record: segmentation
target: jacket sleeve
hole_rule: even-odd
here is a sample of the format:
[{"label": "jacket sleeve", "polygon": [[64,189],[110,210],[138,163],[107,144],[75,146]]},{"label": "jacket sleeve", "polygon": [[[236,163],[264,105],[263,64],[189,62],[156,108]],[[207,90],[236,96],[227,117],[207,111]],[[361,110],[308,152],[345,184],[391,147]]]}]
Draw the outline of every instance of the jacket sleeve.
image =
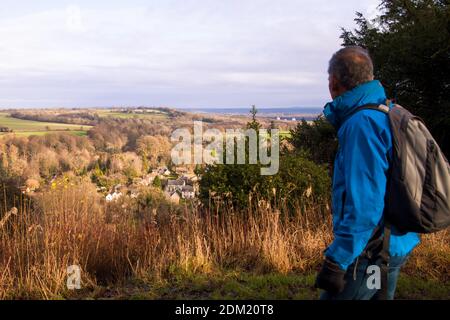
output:
[{"label": "jacket sleeve", "polygon": [[334,226],[334,240],[325,253],[326,257],[337,263],[343,270],[347,270],[348,266],[361,254],[371,237],[375,228],[382,218],[387,179],[386,175],[389,166],[388,155],[391,143],[389,131],[383,128],[387,117],[382,114],[374,114],[371,118],[365,111],[361,111],[348,120],[342,129],[341,149],[343,160],[342,168],[345,176],[345,196],[339,224]]}]

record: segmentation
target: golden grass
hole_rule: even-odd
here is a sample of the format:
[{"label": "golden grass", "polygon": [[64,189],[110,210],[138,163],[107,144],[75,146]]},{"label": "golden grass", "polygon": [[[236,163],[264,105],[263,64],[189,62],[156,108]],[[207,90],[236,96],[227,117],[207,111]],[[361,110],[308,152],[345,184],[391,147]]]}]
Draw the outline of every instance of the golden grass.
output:
[{"label": "golden grass", "polygon": [[[77,264],[82,268],[82,286],[88,290],[93,290],[99,285],[124,283],[129,277],[153,281],[168,279],[180,272],[209,274],[222,269],[250,270],[254,272],[309,272],[316,269],[322,258],[323,250],[332,239],[330,219],[319,214],[313,208],[305,209],[295,217],[289,218],[267,205],[254,207],[239,213],[224,209],[220,214],[213,214],[186,207],[181,214],[157,213],[150,209],[146,216],[138,218],[134,212],[120,207],[107,207],[98,197],[94,187],[88,183],[75,186],[67,186],[43,193],[35,201],[40,205],[32,207],[29,202],[23,201],[16,215],[11,213],[0,229],[0,299],[21,298],[53,299],[72,296],[66,287],[66,266]],[[448,272],[449,233],[440,233],[426,238],[411,260],[420,270],[437,277],[443,272]],[[407,271],[412,271],[411,262]],[[436,268],[429,272],[430,265]]]},{"label": "golden grass", "polygon": [[417,276],[423,279],[432,279],[444,282],[450,282],[450,232],[448,228],[445,230],[437,233],[425,235],[422,236],[422,241],[414,251],[404,269],[406,273]]}]

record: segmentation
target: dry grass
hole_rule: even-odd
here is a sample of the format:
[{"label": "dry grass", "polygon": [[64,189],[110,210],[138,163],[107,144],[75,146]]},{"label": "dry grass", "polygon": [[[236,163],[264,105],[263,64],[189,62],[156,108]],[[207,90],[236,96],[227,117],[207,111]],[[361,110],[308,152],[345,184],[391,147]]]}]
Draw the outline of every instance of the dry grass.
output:
[{"label": "dry grass", "polygon": [[404,269],[404,271],[410,275],[414,275],[424,279],[433,279],[442,282],[450,282],[450,230],[447,229],[438,233],[426,235],[423,235],[421,244],[415,250]]},{"label": "dry grass", "polygon": [[[59,187],[43,194],[36,199],[39,206],[32,208],[27,201],[23,201],[16,215],[10,214],[0,229],[0,298],[29,298],[50,299],[69,297],[73,294],[66,289],[66,267],[75,263],[82,268],[82,286],[89,291],[108,283],[120,284],[131,277],[146,280],[165,280],[180,272],[191,274],[198,273],[206,274],[223,269],[250,270],[254,272],[308,272],[314,270],[322,258],[322,251],[332,238],[329,218],[325,218],[312,209],[302,209],[303,213],[289,219],[278,211],[263,204],[239,213],[223,210],[220,215],[201,212],[194,208],[184,208],[183,213],[161,215],[151,209],[143,218],[124,208],[108,208],[99,200],[94,188],[88,183],[80,185]],[[427,237],[413,258],[413,263],[421,270],[425,271],[432,265],[434,269],[431,274],[437,277],[443,272],[448,272],[449,252],[448,232]]]}]

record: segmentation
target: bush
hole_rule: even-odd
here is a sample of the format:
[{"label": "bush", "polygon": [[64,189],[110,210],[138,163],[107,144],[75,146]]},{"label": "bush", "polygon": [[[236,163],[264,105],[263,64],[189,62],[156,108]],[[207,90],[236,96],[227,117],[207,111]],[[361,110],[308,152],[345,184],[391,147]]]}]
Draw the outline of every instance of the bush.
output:
[{"label": "bush", "polygon": [[279,172],[273,176],[261,176],[260,171],[261,165],[231,165],[219,164],[207,166],[204,170],[200,184],[200,198],[204,205],[230,202],[236,208],[247,208],[252,204],[252,200],[265,201],[274,206],[282,205],[288,208],[303,208],[308,205],[319,204],[325,205],[329,202],[330,179],[326,167],[318,165],[302,156],[297,154],[286,154],[281,156]]},{"label": "bush", "polygon": [[320,116],[310,124],[304,120],[297,124],[296,128],[290,131],[291,135],[288,140],[298,152],[305,152],[312,161],[319,164],[326,164],[332,166],[337,149],[338,143],[335,129],[333,127],[323,116]]}]

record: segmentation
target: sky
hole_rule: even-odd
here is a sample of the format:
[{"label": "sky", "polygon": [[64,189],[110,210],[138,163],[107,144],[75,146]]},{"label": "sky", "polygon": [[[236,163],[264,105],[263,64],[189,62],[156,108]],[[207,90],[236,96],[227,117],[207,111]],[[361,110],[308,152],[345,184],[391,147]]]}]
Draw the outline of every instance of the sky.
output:
[{"label": "sky", "polygon": [[333,52],[340,48],[340,27],[354,28],[355,11],[359,11],[370,17],[375,16],[378,0],[129,0],[71,0],[1,0],[0,5],[0,108],[33,107],[165,106],[178,108],[189,107],[243,107],[255,104],[259,107],[322,107],[329,99],[327,80],[327,64]]}]

